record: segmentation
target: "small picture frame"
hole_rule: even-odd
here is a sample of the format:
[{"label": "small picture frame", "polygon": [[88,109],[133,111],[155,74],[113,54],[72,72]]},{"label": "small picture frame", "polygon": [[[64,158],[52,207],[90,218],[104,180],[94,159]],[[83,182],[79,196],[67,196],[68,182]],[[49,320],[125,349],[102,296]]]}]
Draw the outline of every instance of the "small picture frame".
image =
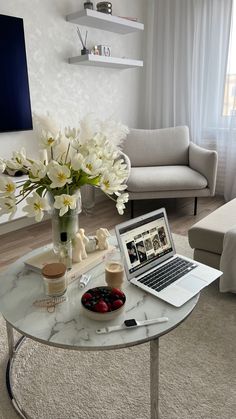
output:
[{"label": "small picture frame", "polygon": [[109,46],[103,45],[99,45],[97,46],[99,53],[99,55],[109,57],[111,56],[111,47]]}]

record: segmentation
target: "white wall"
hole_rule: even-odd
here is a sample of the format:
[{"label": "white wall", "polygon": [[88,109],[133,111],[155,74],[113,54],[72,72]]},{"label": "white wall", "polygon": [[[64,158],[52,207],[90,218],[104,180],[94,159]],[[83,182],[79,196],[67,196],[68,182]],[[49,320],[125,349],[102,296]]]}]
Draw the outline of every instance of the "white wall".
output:
[{"label": "white wall", "polygon": [[[76,31],[76,25],[66,22],[65,15],[83,9],[83,0],[8,0],[1,3],[0,13],[20,17],[24,19],[25,36],[32,112],[44,114],[48,111],[62,127],[69,124],[75,126],[82,117],[89,112],[95,112],[98,117],[103,118],[111,117],[124,123],[131,127],[137,127],[139,118],[140,87],[143,69],[118,70],[105,68],[78,66],[68,64],[68,57],[80,54],[81,46]],[[143,53],[143,32],[125,35],[114,34],[109,32],[88,28],[88,47],[98,44],[104,44],[111,45],[113,56],[142,59]],[[0,156],[5,157],[10,157],[12,151],[24,146],[32,157],[36,157],[38,148],[36,136],[33,130],[15,133],[0,133]],[[112,0],[114,15],[129,16],[137,17],[139,21],[144,22],[145,2],[141,0]],[[94,6],[98,2],[94,0]],[[85,31],[82,25],[80,28]]]}]

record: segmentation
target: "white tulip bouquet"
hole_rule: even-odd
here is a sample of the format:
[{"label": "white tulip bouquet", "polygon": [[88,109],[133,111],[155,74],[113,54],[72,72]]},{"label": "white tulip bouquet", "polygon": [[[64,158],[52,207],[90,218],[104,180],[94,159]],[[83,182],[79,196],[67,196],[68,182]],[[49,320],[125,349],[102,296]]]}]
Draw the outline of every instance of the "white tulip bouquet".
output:
[{"label": "white tulip bouquet", "polygon": [[[79,128],[66,127],[62,132],[58,130],[48,117],[36,117],[36,126],[41,126],[39,160],[28,158],[24,149],[19,152],[14,152],[11,159],[0,159],[0,171],[5,175],[0,177],[0,215],[9,213],[9,219],[13,219],[18,203],[25,199],[27,204],[23,209],[27,216],[34,217],[36,221],[41,221],[45,212],[50,209],[47,197],[48,192],[53,198],[53,206],[59,211],[59,215],[62,216],[76,207],[77,195],[80,187],[87,184],[101,189],[107,196],[115,201],[119,214],[123,214],[125,204],[128,200],[128,194],[123,192],[128,187],[125,183],[128,176],[128,169],[120,151],[118,145],[128,132],[127,127],[112,121],[99,122],[88,117],[81,121]],[[18,183],[18,187],[7,175],[10,170],[18,170],[27,175],[27,179]]]}]

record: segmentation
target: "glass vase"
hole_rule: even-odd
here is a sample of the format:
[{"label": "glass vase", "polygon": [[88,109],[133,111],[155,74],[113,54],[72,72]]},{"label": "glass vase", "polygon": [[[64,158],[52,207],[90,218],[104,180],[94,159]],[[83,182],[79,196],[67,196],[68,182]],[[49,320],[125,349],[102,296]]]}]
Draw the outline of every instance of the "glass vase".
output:
[{"label": "glass vase", "polygon": [[50,210],[51,215],[52,235],[52,239],[54,254],[58,254],[60,249],[61,243],[61,233],[66,232],[67,234],[67,240],[71,240],[73,245],[73,240],[79,228],[79,214],[81,211],[82,206],[81,203],[81,195],[77,191],[77,200],[75,209],[69,209],[63,216],[59,216],[60,210],[53,207],[54,198],[51,195],[49,200],[51,207],[51,212]]},{"label": "glass vase", "polygon": [[93,212],[95,204],[95,188],[91,185],[85,185],[81,187],[82,205],[83,210],[86,215],[93,215]]}]

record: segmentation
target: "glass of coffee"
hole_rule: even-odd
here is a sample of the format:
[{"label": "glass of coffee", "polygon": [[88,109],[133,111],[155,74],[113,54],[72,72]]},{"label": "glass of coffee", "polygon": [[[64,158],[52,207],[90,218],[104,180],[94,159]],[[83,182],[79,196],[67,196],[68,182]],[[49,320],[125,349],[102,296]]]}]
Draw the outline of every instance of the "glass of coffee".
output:
[{"label": "glass of coffee", "polygon": [[124,269],[123,256],[119,250],[115,250],[106,254],[105,259],[105,280],[108,286],[115,288],[121,288],[123,282],[124,276]]}]

